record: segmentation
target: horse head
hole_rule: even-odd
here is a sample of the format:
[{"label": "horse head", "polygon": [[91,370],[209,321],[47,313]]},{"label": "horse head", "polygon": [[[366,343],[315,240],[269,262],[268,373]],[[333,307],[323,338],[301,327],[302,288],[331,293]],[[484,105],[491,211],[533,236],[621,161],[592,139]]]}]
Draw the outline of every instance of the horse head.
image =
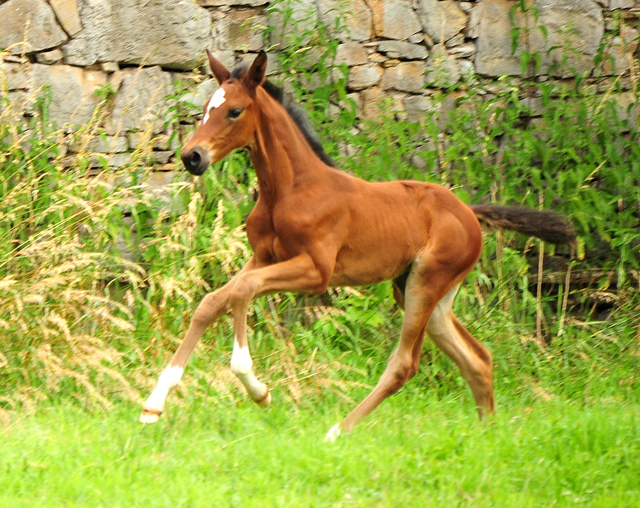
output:
[{"label": "horse head", "polygon": [[248,70],[241,69],[232,73],[207,50],[210,69],[220,85],[205,106],[202,120],[193,136],[182,149],[181,158],[187,170],[193,175],[202,175],[210,165],[221,160],[234,149],[248,146],[254,138],[257,123],[256,90],[264,81],[267,62],[267,57],[264,51],[260,52]]}]

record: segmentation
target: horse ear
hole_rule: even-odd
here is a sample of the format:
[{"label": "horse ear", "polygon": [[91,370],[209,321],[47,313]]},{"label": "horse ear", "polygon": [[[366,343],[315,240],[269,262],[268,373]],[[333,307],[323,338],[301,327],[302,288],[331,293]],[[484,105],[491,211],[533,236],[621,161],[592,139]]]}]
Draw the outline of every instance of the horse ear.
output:
[{"label": "horse ear", "polygon": [[216,80],[217,80],[220,85],[230,77],[230,73],[224,65],[224,64],[215,58],[211,52],[207,49],[206,51],[209,62],[210,68]]},{"label": "horse ear", "polygon": [[255,89],[263,83],[265,77],[267,62],[267,55],[262,49],[255,59],[244,79],[244,83],[248,90],[251,94],[255,93]]}]

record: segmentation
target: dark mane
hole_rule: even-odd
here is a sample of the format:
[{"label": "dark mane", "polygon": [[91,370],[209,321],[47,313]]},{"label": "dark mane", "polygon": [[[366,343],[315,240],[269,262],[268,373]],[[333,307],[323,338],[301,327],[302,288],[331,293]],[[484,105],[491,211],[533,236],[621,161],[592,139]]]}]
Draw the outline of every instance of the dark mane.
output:
[{"label": "dark mane", "polygon": [[[326,164],[332,167],[336,167],[336,164],[333,160],[325,151],[318,136],[305,111],[297,104],[286,99],[283,88],[278,86],[266,79],[262,86],[269,95],[283,106],[291,118],[298,127],[313,150],[316,155]],[[248,69],[246,65],[239,65],[232,70],[231,75],[231,79],[241,79],[246,73]]]},{"label": "dark mane", "polygon": [[230,79],[236,79],[240,80],[244,77],[248,70],[248,66],[245,64],[238,64],[231,72]]}]

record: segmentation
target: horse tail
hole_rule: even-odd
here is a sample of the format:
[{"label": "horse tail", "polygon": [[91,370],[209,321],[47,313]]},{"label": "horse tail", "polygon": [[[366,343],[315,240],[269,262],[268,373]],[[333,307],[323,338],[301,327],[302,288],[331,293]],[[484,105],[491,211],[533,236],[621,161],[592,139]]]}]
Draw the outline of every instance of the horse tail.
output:
[{"label": "horse tail", "polygon": [[472,205],[470,207],[480,222],[494,228],[513,230],[521,233],[539,238],[546,242],[557,244],[573,244],[576,240],[575,230],[568,218],[558,212],[546,210],[539,211],[534,209],[517,206],[483,205]]}]

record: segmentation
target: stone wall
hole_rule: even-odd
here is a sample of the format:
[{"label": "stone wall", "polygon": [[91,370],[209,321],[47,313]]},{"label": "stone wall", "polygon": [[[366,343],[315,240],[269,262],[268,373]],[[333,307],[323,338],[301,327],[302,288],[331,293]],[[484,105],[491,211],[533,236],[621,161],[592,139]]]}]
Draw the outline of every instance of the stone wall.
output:
[{"label": "stone wall", "polygon": [[[631,89],[639,34],[640,0],[528,0],[524,2],[512,0],[318,0],[271,2],[264,0],[46,0],[0,0],[0,82],[14,109],[29,115],[36,96],[50,90],[50,119],[70,131],[90,121],[98,104],[109,98],[108,116],[103,123],[106,134],[91,141],[90,151],[107,154],[108,163],[116,166],[128,161],[128,154],[139,145],[144,133],[153,135],[153,161],[162,169],[171,169],[174,153],[185,133],[172,131],[165,119],[174,102],[166,98],[175,92],[175,82],[182,80],[192,83],[188,101],[202,107],[215,86],[204,64],[204,48],[209,48],[229,67],[271,47],[268,74],[277,76],[280,71],[275,53],[295,35],[304,43],[314,44],[311,35],[318,22],[325,24],[330,38],[340,41],[334,63],[349,66],[347,87],[362,119],[377,115],[376,101],[390,96],[402,116],[417,121],[431,106],[430,96],[437,90],[472,77],[491,81],[504,75],[521,76],[523,53],[539,55],[539,64],[525,71],[540,80],[571,78],[576,72],[589,77],[595,83],[617,79],[623,90]],[[630,91],[620,96],[621,102],[634,102]],[[70,142],[65,148],[71,154],[79,148]]]}]

